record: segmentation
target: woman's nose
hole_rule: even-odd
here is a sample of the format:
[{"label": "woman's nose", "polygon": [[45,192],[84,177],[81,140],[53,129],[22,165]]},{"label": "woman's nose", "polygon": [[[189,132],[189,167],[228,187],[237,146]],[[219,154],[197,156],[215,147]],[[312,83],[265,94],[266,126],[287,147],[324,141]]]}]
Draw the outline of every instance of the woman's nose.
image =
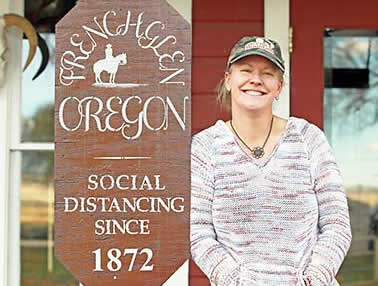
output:
[{"label": "woman's nose", "polygon": [[261,76],[258,72],[254,72],[250,74],[249,81],[251,83],[257,84],[261,84],[263,82]]}]

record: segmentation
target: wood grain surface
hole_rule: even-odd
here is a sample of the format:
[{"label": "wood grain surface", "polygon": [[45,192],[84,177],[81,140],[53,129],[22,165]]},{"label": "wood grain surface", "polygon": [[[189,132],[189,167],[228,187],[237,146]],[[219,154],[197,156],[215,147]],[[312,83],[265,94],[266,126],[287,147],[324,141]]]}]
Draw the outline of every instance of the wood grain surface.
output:
[{"label": "wood grain surface", "polygon": [[[164,0],[128,1],[107,1],[83,0],[59,22],[56,28],[55,159],[55,235],[56,255],[69,271],[85,286],[108,285],[142,285],[161,286],[189,257],[190,167],[191,97],[191,51],[192,33],[191,26]],[[114,83],[110,78],[114,73]]]}]

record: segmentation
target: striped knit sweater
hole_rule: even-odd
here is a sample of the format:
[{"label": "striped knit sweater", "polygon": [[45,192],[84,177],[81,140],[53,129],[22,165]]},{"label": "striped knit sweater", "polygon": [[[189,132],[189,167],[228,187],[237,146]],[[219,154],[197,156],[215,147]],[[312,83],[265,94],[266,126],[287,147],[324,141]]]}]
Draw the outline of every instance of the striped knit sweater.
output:
[{"label": "striped knit sweater", "polygon": [[351,234],[347,202],[340,173],[325,136],[319,128],[302,119],[290,117],[283,135],[271,154],[262,163],[254,161],[239,145],[230,129],[221,121],[194,136],[192,140],[191,250],[193,259],[207,276],[212,285],[223,286],[274,286],[334,286],[339,285],[335,277],[351,243]]}]

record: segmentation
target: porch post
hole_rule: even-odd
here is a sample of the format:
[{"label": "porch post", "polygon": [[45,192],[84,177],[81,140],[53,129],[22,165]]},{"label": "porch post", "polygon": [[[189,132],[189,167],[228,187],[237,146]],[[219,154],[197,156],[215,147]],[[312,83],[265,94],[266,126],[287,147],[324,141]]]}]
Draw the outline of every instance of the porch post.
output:
[{"label": "porch post", "polygon": [[266,37],[273,39],[279,42],[281,47],[285,64],[285,86],[280,96],[279,102],[275,102],[274,113],[285,118],[289,117],[290,111],[290,64],[289,41],[290,15],[290,0],[264,0],[264,32]]},{"label": "porch post", "polygon": [[[19,30],[14,28],[6,32],[7,48],[7,66],[5,70],[5,82],[0,89],[0,286],[15,286],[19,285],[20,277],[20,267],[19,222],[19,213],[18,208],[14,208],[14,201],[18,196],[19,189],[15,193],[11,191],[12,182],[10,177],[11,157],[10,151],[12,142],[11,138],[14,136],[11,132],[12,128],[12,122],[11,117],[13,100],[19,96],[21,88],[21,81],[20,76],[21,72],[21,61],[22,35]],[[0,16],[6,13],[16,13],[22,15],[23,9],[24,1],[20,0],[13,1],[9,0],[2,0],[0,3]],[[4,34],[0,36],[5,36],[5,30]]]}]

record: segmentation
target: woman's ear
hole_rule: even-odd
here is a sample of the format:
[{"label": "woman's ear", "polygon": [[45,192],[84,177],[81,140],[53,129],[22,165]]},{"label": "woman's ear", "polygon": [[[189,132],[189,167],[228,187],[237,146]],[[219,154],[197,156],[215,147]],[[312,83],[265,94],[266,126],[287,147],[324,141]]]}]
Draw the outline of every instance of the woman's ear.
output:
[{"label": "woman's ear", "polygon": [[284,85],[284,81],[282,80],[280,80],[278,84],[278,87],[277,90],[279,94],[282,90]]},{"label": "woman's ear", "polygon": [[284,77],[284,75],[282,71],[280,71],[277,67],[276,70],[278,72],[277,77],[278,75],[279,84],[278,82],[278,87],[277,89],[279,93],[281,92],[285,84]]},{"label": "woman's ear", "polygon": [[231,75],[230,72],[226,71],[224,75],[224,84],[227,91],[230,92],[231,89],[230,80]]}]

